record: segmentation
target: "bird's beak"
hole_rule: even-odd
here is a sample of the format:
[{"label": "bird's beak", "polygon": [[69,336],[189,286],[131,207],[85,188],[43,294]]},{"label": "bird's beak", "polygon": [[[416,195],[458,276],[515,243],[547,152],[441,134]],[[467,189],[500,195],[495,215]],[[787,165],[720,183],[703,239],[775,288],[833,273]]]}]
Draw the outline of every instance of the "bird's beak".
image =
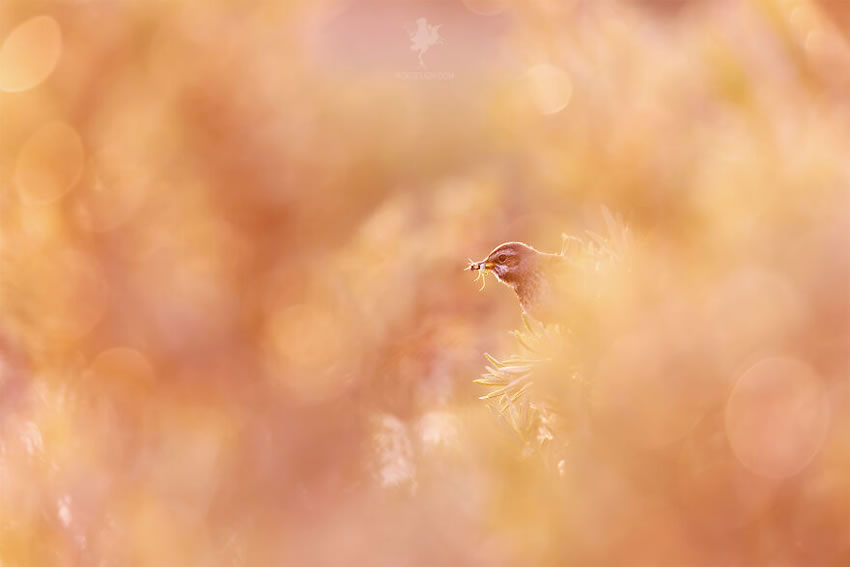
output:
[{"label": "bird's beak", "polygon": [[471,271],[485,270],[490,270],[494,267],[495,263],[491,262],[482,261],[480,262],[474,262],[469,265],[468,270]]}]

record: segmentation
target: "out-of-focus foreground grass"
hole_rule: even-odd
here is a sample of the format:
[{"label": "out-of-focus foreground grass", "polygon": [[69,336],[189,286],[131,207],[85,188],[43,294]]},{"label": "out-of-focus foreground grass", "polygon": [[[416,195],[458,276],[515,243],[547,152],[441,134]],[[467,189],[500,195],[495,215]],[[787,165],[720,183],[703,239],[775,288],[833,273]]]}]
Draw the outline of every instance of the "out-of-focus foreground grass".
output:
[{"label": "out-of-focus foreground grass", "polygon": [[[0,259],[0,562],[4,567],[39,565],[846,565],[850,559],[850,265],[848,261],[850,56],[844,3],[785,0],[698,2],[366,2],[5,0],[0,6]],[[512,291],[494,284],[481,293],[463,266],[505,240],[525,240],[544,250],[558,250],[561,234],[600,229],[601,204],[623,216],[635,237],[631,267],[605,283],[611,301],[575,308],[596,332],[592,346],[568,354],[586,373],[591,432],[580,448],[567,434],[554,462],[531,450],[478,399],[484,351],[507,357],[516,347],[507,332],[521,323]]]}]

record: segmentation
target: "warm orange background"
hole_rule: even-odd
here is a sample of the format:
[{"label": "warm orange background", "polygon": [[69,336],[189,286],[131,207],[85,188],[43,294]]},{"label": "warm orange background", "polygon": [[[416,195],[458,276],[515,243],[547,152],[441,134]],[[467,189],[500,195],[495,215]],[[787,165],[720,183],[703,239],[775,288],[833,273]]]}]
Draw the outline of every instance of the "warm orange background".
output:
[{"label": "warm orange background", "polygon": [[[3,0],[0,7],[0,557],[3,566],[328,565],[845,565],[850,563],[850,196],[850,60],[845,3],[795,0],[709,1],[231,1]],[[561,352],[528,396],[558,395],[575,364],[588,384],[593,437],[579,450],[569,431],[553,433],[558,452],[539,452],[479,400],[485,351],[505,359],[518,349],[507,331],[522,324],[513,292],[492,280],[482,293],[464,266],[506,240],[524,240],[544,250],[558,251],[562,233],[604,232],[602,205],[624,218],[634,237],[631,266],[607,281],[608,301],[575,307],[577,341],[591,324],[602,330],[591,348]],[[436,30],[443,43],[428,44],[421,68],[410,41],[420,17]]]}]

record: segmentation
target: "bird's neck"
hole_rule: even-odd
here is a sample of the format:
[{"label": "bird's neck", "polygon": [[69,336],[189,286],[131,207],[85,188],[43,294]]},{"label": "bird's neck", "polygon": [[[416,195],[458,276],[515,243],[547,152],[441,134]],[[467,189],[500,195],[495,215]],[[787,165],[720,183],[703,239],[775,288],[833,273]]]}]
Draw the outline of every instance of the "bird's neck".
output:
[{"label": "bird's neck", "polygon": [[544,291],[546,283],[545,278],[540,270],[534,270],[520,281],[510,284],[515,291],[524,309],[528,310],[529,304],[536,302]]}]

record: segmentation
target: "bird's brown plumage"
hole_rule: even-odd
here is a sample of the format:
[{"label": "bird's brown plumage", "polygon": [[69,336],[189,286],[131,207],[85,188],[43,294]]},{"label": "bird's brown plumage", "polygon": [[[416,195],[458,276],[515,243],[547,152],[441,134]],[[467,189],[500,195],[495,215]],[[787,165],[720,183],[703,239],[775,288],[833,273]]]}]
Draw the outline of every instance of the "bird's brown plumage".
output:
[{"label": "bird's brown plumage", "polygon": [[567,259],[562,255],[542,252],[522,242],[506,242],[495,248],[484,260],[470,264],[468,269],[472,271],[483,270],[491,272],[503,283],[513,288],[517,295],[524,312],[543,322],[554,322],[557,318],[557,312],[563,300],[563,287],[564,277],[569,266]]}]

